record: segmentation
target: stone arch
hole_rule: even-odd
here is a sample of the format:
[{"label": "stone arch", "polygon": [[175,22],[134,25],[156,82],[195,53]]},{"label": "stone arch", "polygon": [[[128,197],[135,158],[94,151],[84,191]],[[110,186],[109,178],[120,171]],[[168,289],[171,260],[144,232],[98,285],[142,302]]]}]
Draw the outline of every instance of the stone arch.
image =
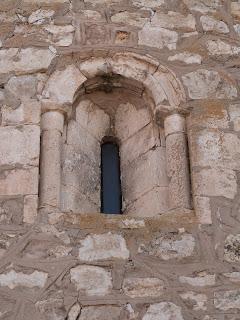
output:
[{"label": "stone arch", "polygon": [[[71,114],[67,121],[66,142],[62,149],[64,153],[64,161],[59,167],[63,168],[63,182],[62,187],[57,187],[58,199],[55,203],[61,198],[63,211],[77,211],[80,207],[78,203],[85,203],[84,211],[95,211],[99,206],[96,200],[99,193],[99,162],[98,152],[101,140],[106,133],[105,129],[110,127],[110,121],[104,112],[97,110],[95,105],[90,101],[78,99],[86,93],[88,81],[92,84],[93,88],[98,89],[99,81],[103,79],[112,78],[116,75],[124,79],[128,79],[134,83],[140,83],[143,88],[144,94],[150,102],[153,116],[157,110],[164,118],[169,115],[183,112],[182,106],[185,101],[185,94],[181,84],[173,72],[166,67],[160,65],[158,61],[148,56],[143,56],[133,53],[116,53],[106,57],[90,58],[78,63],[67,65],[64,69],[54,71],[48,80],[42,94],[42,100],[44,119],[48,119],[44,114],[57,112]],[[120,119],[133,115],[138,117],[140,125],[133,134],[126,137],[120,133],[118,137],[122,142],[121,150],[123,161],[122,172],[125,183],[123,181],[124,193],[125,212],[137,216],[140,210],[142,215],[152,216],[167,211],[172,200],[173,208],[182,207],[189,207],[189,185],[186,164],[186,149],[184,120],[180,114],[173,117],[167,122],[168,128],[167,134],[170,145],[170,155],[168,160],[173,161],[179,150],[184,153],[174,169],[171,162],[167,171],[164,131],[160,132],[156,125],[154,117],[149,116],[145,113],[139,113],[130,106],[125,106],[120,108],[127,107],[126,112],[122,110],[124,117],[116,112]],[[100,132],[94,132],[95,128],[90,128],[84,121],[86,110],[95,109],[95,120],[99,126]],[[85,190],[80,192],[76,189],[82,184],[86,189],[91,190],[91,194],[87,194],[87,201]],[[81,146],[84,139],[92,146],[88,151]],[[169,193],[169,185],[174,190],[172,199],[168,202]],[[154,208],[148,205],[142,206],[147,198],[147,203],[158,203]],[[149,172],[149,179],[143,177],[142,172]],[[79,173],[83,165],[87,166],[85,172]],[[52,130],[49,120],[47,131]],[[61,120],[61,134],[64,130]],[[174,145],[176,138],[180,144]],[[128,128],[132,125],[126,120]],[[176,153],[171,157],[173,148]],[[166,171],[170,174],[170,183]],[[141,120],[146,115],[146,122]],[[69,112],[72,106],[74,113]],[[60,197],[59,189],[63,190]],[[73,152],[79,148],[77,154]],[[69,163],[75,163],[72,167]],[[55,189],[52,185],[50,189]],[[72,192],[68,191],[72,188]]]}]

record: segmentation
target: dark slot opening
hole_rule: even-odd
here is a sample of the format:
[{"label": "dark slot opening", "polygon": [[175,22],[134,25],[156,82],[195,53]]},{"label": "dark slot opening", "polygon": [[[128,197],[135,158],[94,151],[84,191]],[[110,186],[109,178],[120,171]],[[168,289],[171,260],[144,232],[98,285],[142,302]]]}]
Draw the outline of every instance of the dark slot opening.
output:
[{"label": "dark slot opening", "polygon": [[111,141],[107,141],[102,144],[101,149],[101,212],[108,214],[121,214],[122,204],[121,184],[120,173],[120,165],[119,148],[117,143]]}]

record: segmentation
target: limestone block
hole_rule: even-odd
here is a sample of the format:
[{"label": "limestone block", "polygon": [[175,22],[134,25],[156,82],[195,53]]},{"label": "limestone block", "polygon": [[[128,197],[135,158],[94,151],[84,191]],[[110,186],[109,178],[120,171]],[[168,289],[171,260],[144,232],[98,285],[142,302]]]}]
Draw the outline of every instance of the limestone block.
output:
[{"label": "limestone block", "polygon": [[120,316],[121,308],[117,306],[90,306],[88,307],[84,307],[81,309],[81,313],[79,319],[80,320],[87,320],[91,319],[96,320],[120,320]]},{"label": "limestone block", "polygon": [[155,150],[151,150],[144,154],[135,161],[130,164],[123,167],[121,171],[122,177],[122,187],[124,200],[128,203],[137,199],[154,188],[155,187],[168,187],[168,179],[166,171],[166,165],[165,148],[156,148]]},{"label": "limestone block", "polygon": [[32,12],[28,19],[28,22],[29,24],[40,25],[50,21],[50,20],[53,16],[55,13],[55,11],[51,10],[50,10],[39,9],[33,12]]},{"label": "limestone block", "polygon": [[111,20],[112,22],[126,25],[130,25],[135,27],[142,28],[149,20],[149,18],[143,16],[145,15],[141,14],[141,11],[131,12],[126,11],[122,11],[113,15],[112,14]]},{"label": "limestone block", "polygon": [[89,296],[104,296],[110,293],[112,286],[112,280],[111,273],[103,268],[99,267],[91,266],[80,265],[70,270],[71,282],[76,286],[77,290]]},{"label": "limestone block", "polygon": [[191,305],[193,310],[195,311],[204,310],[204,311],[207,310],[207,305],[208,297],[204,294],[194,292],[190,291],[187,291],[187,292],[180,294],[180,297],[190,305]]},{"label": "limestone block", "polygon": [[235,18],[240,19],[240,4],[238,0],[238,2],[232,1],[231,2],[231,13]]},{"label": "limestone block", "polygon": [[169,194],[168,187],[155,187],[150,191],[140,197],[140,198],[133,202],[128,205],[127,206],[124,211],[125,214],[130,216],[141,217],[151,217],[156,216],[163,213],[168,210],[169,206]]},{"label": "limestone block", "polygon": [[199,276],[192,277],[184,276],[180,276],[179,279],[180,283],[186,284],[191,286],[200,287],[211,286],[215,285],[216,281],[216,276],[215,274],[211,275],[212,274],[206,274],[205,272],[202,274],[197,275]]},{"label": "limestone block", "polygon": [[138,7],[155,8],[161,7],[165,2],[165,0],[156,0],[158,1],[154,0],[133,0],[133,5],[137,6]]},{"label": "limestone block", "polygon": [[79,70],[88,78],[93,78],[98,75],[102,75],[107,74],[110,68],[110,61],[109,59],[105,59],[101,57],[97,57],[97,58],[94,57],[82,62],[79,66]]},{"label": "limestone block", "polygon": [[[74,191],[76,197],[78,193],[78,191],[87,197],[92,202],[96,204],[100,207],[100,179],[101,177],[99,165],[97,163],[93,162],[86,156],[83,153],[75,151],[74,147],[67,145],[63,145],[62,164],[62,184],[65,188],[66,193],[68,187]],[[68,197],[69,201],[71,199]]]},{"label": "limestone block", "polygon": [[231,234],[229,235],[228,235],[225,241],[224,248],[224,260],[228,261],[229,262],[239,262],[240,260],[240,254],[239,250],[240,244],[240,234],[234,234],[236,235]]},{"label": "limestone block", "polygon": [[43,28],[50,34],[51,34],[51,39],[54,44],[58,46],[62,46],[64,47],[69,46],[72,44],[73,40],[73,33],[75,30],[75,28],[71,25],[60,26],[51,24]]},{"label": "limestone block", "polygon": [[143,28],[138,33],[139,41],[138,39],[138,44],[140,45],[152,47],[160,49],[167,48],[170,50],[176,50],[176,45],[178,40],[178,36],[177,32],[173,31],[163,28],[159,27],[155,27],[149,24],[145,24]]},{"label": "limestone block", "polygon": [[63,70],[58,70],[53,73],[49,79],[44,90],[43,95],[44,97],[57,102],[61,104],[67,103],[72,104],[74,100],[74,96],[78,88],[85,82],[86,78],[74,65],[69,65]]},{"label": "limestone block", "polygon": [[199,0],[183,0],[183,1],[187,6],[190,10],[192,10],[203,13],[214,12],[219,8],[220,8],[221,4],[220,0],[204,0],[200,2]]},{"label": "limestone block", "polygon": [[124,294],[132,298],[143,297],[159,297],[163,295],[164,286],[164,282],[161,280],[157,278],[128,278],[123,281],[123,290]]},{"label": "limestone block", "polygon": [[207,197],[205,197],[195,196],[193,200],[194,200],[194,207],[198,220],[200,224],[212,224],[212,215],[210,203],[210,199]]},{"label": "limestone block", "polygon": [[205,15],[200,17],[200,20],[204,31],[216,31],[214,32],[225,34],[229,33],[229,29],[226,23],[222,21],[220,21],[210,16]]},{"label": "limestone block", "polygon": [[37,79],[35,76],[23,75],[25,76],[11,77],[10,79],[6,85],[5,88],[5,95],[6,101],[10,106],[14,107],[20,104],[21,101],[25,101],[35,97],[35,96],[37,92]]},{"label": "limestone block", "polygon": [[39,287],[37,288],[42,288],[45,286],[48,276],[48,274],[43,272],[35,271],[34,272],[30,274],[26,274],[21,272],[17,272],[14,270],[12,270],[5,274],[0,274],[0,286],[4,287],[6,286],[10,288],[11,289],[13,289],[20,286],[30,288]]},{"label": "limestone block", "polygon": [[38,192],[38,168],[31,168],[26,170],[22,169],[7,170],[2,173],[0,180],[1,181],[0,186],[0,195],[31,195],[35,194],[35,196]]},{"label": "limestone block", "polygon": [[6,106],[6,105],[2,107],[2,125],[4,126],[9,125],[30,124],[39,124],[40,122],[41,105],[40,102],[33,100],[29,100],[20,104],[20,105],[17,109],[13,109],[10,107]]},{"label": "limestone block", "polygon": [[206,43],[206,47],[210,55],[215,56],[222,56],[220,55],[227,56],[238,56],[240,52],[240,47],[230,45],[230,44],[226,42],[219,39],[215,40],[208,40]]},{"label": "limestone block", "polygon": [[151,304],[143,318],[143,320],[168,320],[172,319],[177,320],[184,320],[184,319],[181,312],[181,308],[171,302],[161,302],[159,303]]},{"label": "limestone block", "polygon": [[225,277],[230,281],[234,283],[240,283],[240,272],[231,272],[227,273],[223,273],[224,277]]},{"label": "limestone block", "polygon": [[86,19],[86,21],[104,21],[104,19],[101,14],[97,11],[93,10],[79,10],[77,11],[80,16],[81,21],[82,19]]},{"label": "limestone block", "polygon": [[195,19],[193,15],[189,14],[187,16],[181,15],[183,14],[176,12],[170,11],[166,14],[165,14],[161,12],[156,12],[153,17],[151,21],[151,25],[155,27],[159,27],[173,30],[190,31],[195,31],[196,29],[196,23]]},{"label": "limestone block", "polygon": [[92,261],[112,259],[114,258],[119,259],[129,259],[129,252],[127,248],[125,239],[121,235],[109,233],[102,234],[94,234],[88,236],[80,242],[81,246],[79,249],[79,259],[85,261]]},{"label": "limestone block", "polygon": [[131,162],[139,157],[140,155],[145,153],[151,149],[153,149],[160,145],[156,132],[153,127],[151,123],[150,124],[125,141],[120,147],[120,156],[122,163],[122,165],[124,165]]},{"label": "limestone block", "polygon": [[36,195],[29,195],[24,197],[24,209],[23,222],[30,224],[32,224],[34,223],[37,216],[38,202],[38,196]]},{"label": "limestone block", "polygon": [[67,320],[75,320],[79,319],[78,316],[80,315],[81,307],[79,304],[80,303],[77,303],[73,305],[70,310],[68,314]]},{"label": "limestone block", "polygon": [[177,235],[169,234],[163,235],[153,240],[152,241],[149,247],[143,246],[139,247],[139,252],[145,252],[151,255],[157,256],[166,261],[173,259],[181,259],[189,257],[194,254],[196,240],[191,234],[185,233],[183,234],[175,234]]},{"label": "limestone block", "polygon": [[210,98],[215,99],[213,98],[222,99],[232,99],[237,97],[237,90],[233,83],[229,81],[226,77],[220,76],[219,72],[203,69],[199,69],[199,70],[189,73],[182,77],[184,84],[187,88],[190,99],[203,99]]},{"label": "limestone block", "polygon": [[71,146],[75,149],[75,152],[82,153],[86,155],[92,162],[97,164],[100,165],[100,142],[79,125],[76,121],[72,120],[71,119],[68,123],[67,132],[67,144]]},{"label": "limestone block", "polygon": [[50,65],[52,61],[55,56],[50,50],[46,49],[27,48],[19,50],[18,48],[11,48],[9,49],[5,49],[0,51],[0,75],[3,75],[12,72],[16,74],[27,74],[34,73],[40,71],[46,71]]},{"label": "limestone block", "polygon": [[150,91],[154,101],[155,105],[161,104],[169,101],[169,97],[161,85],[161,81],[158,80],[155,76],[150,74],[151,75],[148,75],[144,82],[145,87]]},{"label": "limestone block", "polygon": [[[4,196],[0,198],[0,222],[4,224],[22,224],[23,220],[23,199],[21,196],[11,197],[6,197]],[[2,242],[0,238],[0,248],[6,246],[4,245],[3,244],[3,240]]]},{"label": "limestone block", "polygon": [[33,125],[27,125],[29,126],[15,127],[4,127],[0,128],[0,137],[1,135],[0,144],[0,165],[25,165],[38,166],[39,161],[40,145],[40,130],[39,126]]},{"label": "limestone block", "polygon": [[195,133],[192,132],[190,140],[190,144],[192,147],[192,162],[194,166],[206,166],[219,167],[238,170],[240,163],[240,140],[236,134],[222,132],[214,129],[207,130],[195,131]]},{"label": "limestone block", "polygon": [[129,103],[124,103],[126,104],[120,104],[116,112],[115,117],[115,126],[116,134],[119,139],[123,141],[133,135],[148,124],[151,121],[150,116],[149,110],[147,108],[143,108],[139,109],[134,105]]},{"label": "limestone block", "polygon": [[240,132],[240,105],[238,104],[234,105],[230,105],[229,107],[229,111],[230,121],[232,121],[234,130],[238,132],[239,130]]},{"label": "limestone block", "polygon": [[210,169],[201,169],[200,171],[193,174],[193,187],[195,195],[210,196],[221,196],[227,198],[232,199],[236,196],[237,192],[237,188],[236,175],[234,171],[230,169],[216,168],[212,168]]},{"label": "limestone block", "polygon": [[88,198],[88,194],[84,194],[83,192],[68,184],[62,184],[61,187],[61,210],[64,212],[72,212],[70,211],[77,213],[95,213],[100,212],[100,191],[99,193],[94,200],[93,202],[89,196]]},{"label": "limestone block", "polygon": [[236,289],[236,290],[223,291],[215,292],[214,295],[214,307],[220,310],[225,311],[233,309],[240,309],[240,290]]},{"label": "limestone block", "polygon": [[106,136],[110,128],[110,118],[108,114],[107,114],[97,106],[94,104],[89,100],[84,100],[82,101],[81,101],[76,109],[76,119],[77,123],[79,123],[81,127],[85,129],[98,140],[101,141],[104,136]]},{"label": "limestone block", "polygon": [[202,63],[202,59],[201,55],[192,53],[190,52],[183,52],[181,53],[176,54],[172,56],[170,56],[168,57],[168,61],[179,61],[183,62],[187,64],[200,64]]}]

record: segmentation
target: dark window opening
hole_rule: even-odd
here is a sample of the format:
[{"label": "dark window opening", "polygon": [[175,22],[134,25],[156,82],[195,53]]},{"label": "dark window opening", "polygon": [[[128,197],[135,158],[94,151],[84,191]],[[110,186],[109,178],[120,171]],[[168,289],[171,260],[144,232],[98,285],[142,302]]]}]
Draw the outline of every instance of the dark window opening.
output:
[{"label": "dark window opening", "polygon": [[101,212],[108,214],[121,214],[122,204],[121,184],[120,171],[120,165],[119,148],[117,143],[110,141],[104,141],[101,147]]}]

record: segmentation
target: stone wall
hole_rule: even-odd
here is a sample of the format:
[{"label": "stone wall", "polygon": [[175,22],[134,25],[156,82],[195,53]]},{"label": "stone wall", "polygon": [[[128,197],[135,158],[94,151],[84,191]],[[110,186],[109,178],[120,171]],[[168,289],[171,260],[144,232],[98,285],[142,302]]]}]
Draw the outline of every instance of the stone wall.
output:
[{"label": "stone wall", "polygon": [[[240,2],[226,0],[2,0],[0,6],[0,174],[0,320],[82,320],[86,319],[107,320],[198,320],[238,320],[240,309],[240,235],[239,231],[240,105],[239,98]],[[111,112],[115,115],[115,105],[122,105],[116,117],[115,129],[124,142],[152,123],[156,127],[158,141],[143,152],[145,161],[142,167],[126,165],[126,178],[123,183],[125,195],[131,205],[123,216],[109,217],[95,212],[100,207],[96,192],[99,184],[91,176],[99,162],[85,162],[85,176],[80,174],[85,161],[75,162],[76,146],[71,141],[71,127],[79,126],[77,146],[88,147],[103,136],[113,131]],[[167,183],[160,187],[167,189],[168,209],[161,212],[163,206],[158,197],[143,198],[145,191],[159,186],[154,169],[157,161],[161,161]],[[122,157],[136,156],[140,147],[147,147],[156,134],[152,134],[144,140],[145,135],[139,136],[145,141],[138,146],[135,141]],[[87,120],[85,111],[91,104],[100,104],[92,124]],[[162,148],[166,154],[167,162],[156,153]],[[140,116],[131,112],[132,105],[140,109]],[[154,212],[154,217],[144,217],[147,211]],[[106,117],[104,107],[111,109]],[[87,212],[76,212],[85,206]],[[188,185],[190,167],[191,189]],[[48,189],[41,187],[47,181]]]}]

